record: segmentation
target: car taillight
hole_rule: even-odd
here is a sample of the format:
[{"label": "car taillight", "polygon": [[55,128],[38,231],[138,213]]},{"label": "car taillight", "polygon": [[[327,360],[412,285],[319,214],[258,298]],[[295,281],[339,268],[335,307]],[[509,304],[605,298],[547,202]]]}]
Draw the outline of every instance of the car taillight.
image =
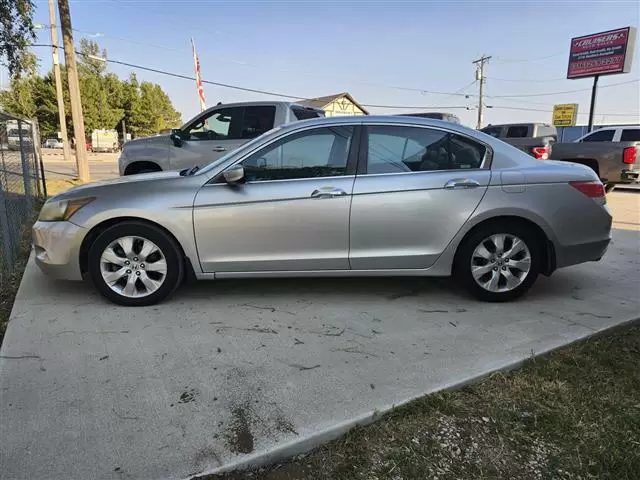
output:
[{"label": "car taillight", "polygon": [[635,164],[637,160],[637,155],[638,147],[628,147],[623,150],[623,163],[628,164]]},{"label": "car taillight", "polygon": [[573,182],[569,182],[571,186],[575,188],[581,192],[585,195],[591,198],[596,198],[605,197],[605,189],[603,184],[599,181],[591,181],[587,182],[581,181],[575,181]]},{"label": "car taillight", "polygon": [[547,145],[548,146],[538,147],[533,147],[531,150],[533,156],[537,159],[545,160],[549,158],[551,148]]}]

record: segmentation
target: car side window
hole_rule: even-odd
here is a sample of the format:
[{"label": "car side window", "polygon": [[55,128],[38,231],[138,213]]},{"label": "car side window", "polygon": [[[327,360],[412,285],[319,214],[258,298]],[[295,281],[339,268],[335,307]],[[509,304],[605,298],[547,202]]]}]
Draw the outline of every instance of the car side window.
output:
[{"label": "car side window", "polygon": [[581,142],[612,142],[615,131],[613,130],[599,130],[587,136],[582,139]]},{"label": "car side window", "polygon": [[623,129],[620,141],[640,141],[640,129]]},{"label": "car side window", "polygon": [[185,140],[195,141],[218,140],[226,140],[239,139],[240,135],[236,134],[237,127],[242,121],[244,108],[240,107],[235,107],[231,108],[223,108],[215,110],[202,117],[182,132]]},{"label": "car side window", "polygon": [[242,122],[241,139],[251,139],[260,136],[273,128],[275,120],[276,107],[272,105],[266,105],[262,106],[250,106],[244,108],[244,113]]},{"label": "car side window", "polygon": [[249,182],[325,177],[346,175],[347,169],[347,163],[350,145],[353,134],[353,126],[339,126],[337,127],[323,127],[290,135],[259,151],[241,162],[245,172],[245,179]]},{"label": "car side window", "polygon": [[427,128],[396,126],[370,126],[368,130],[367,174],[380,174],[406,172],[415,172],[468,169],[480,168],[486,152],[486,147],[465,137],[451,133]]}]

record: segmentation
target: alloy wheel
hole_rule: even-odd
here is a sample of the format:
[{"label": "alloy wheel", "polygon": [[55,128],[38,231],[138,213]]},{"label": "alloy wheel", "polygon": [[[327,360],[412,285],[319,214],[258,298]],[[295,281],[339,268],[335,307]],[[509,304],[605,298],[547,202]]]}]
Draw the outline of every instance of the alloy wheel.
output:
[{"label": "alloy wheel", "polygon": [[100,272],[104,281],[109,288],[118,294],[130,298],[136,298],[148,296],[157,291],[165,281],[167,273],[167,261],[161,249],[154,243],[147,239],[137,236],[126,236],[117,239],[110,243],[103,251],[100,258]]},{"label": "alloy wheel", "polygon": [[525,242],[520,238],[511,234],[494,234],[484,239],[475,249],[471,257],[471,272],[474,279],[479,286],[489,292],[499,293],[512,291],[522,284],[531,270],[531,253]]}]

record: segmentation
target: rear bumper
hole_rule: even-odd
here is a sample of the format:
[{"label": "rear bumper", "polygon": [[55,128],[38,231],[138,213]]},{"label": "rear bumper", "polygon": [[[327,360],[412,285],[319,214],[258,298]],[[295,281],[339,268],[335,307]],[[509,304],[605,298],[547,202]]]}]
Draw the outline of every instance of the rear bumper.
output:
[{"label": "rear bumper", "polygon": [[80,248],[83,240],[88,230],[66,221],[56,222],[43,222],[37,221],[33,227],[32,234],[35,253],[35,261],[38,266],[45,274],[55,278],[67,280],[82,280],[80,265]]},{"label": "rear bumper", "polygon": [[561,268],[592,261],[599,261],[605,254],[611,243],[611,237],[605,239],[576,245],[556,247],[556,254],[557,268]]},{"label": "rear bumper", "polygon": [[640,183],[640,170],[626,170],[621,172],[621,182],[624,183]]}]

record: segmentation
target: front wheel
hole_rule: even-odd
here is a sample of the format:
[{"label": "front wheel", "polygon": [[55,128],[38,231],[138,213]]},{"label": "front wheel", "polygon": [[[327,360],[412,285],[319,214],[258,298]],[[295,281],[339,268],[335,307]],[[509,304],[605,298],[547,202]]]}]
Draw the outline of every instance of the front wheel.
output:
[{"label": "front wheel", "polygon": [[145,306],[154,304],[163,300],[173,293],[181,283],[184,275],[184,267],[179,249],[174,240],[159,228],[142,222],[126,221],[108,228],[98,236],[90,249],[88,267],[90,277],[100,293],[113,302],[124,306]]},{"label": "front wheel", "polygon": [[519,297],[529,290],[535,281],[540,271],[540,247],[534,234],[526,226],[495,224],[481,227],[466,239],[461,246],[456,259],[455,274],[471,294],[480,300],[492,302],[502,302],[512,300]]}]

